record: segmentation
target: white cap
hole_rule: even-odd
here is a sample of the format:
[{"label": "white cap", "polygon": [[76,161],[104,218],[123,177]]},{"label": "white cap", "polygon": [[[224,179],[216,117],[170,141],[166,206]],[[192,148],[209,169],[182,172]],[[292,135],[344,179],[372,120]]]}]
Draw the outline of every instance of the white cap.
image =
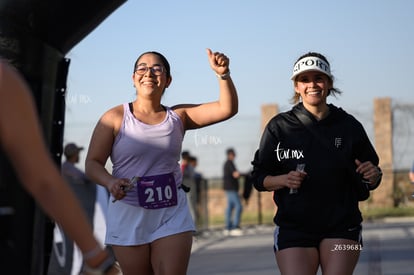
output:
[{"label": "white cap", "polygon": [[325,74],[331,78],[332,80],[332,76],[330,72],[330,68],[329,64],[325,61],[318,57],[312,56],[308,56],[301,59],[296,62],[293,69],[293,73],[291,77],[291,80],[295,80],[296,76],[300,74],[301,73],[308,71],[319,71]]}]

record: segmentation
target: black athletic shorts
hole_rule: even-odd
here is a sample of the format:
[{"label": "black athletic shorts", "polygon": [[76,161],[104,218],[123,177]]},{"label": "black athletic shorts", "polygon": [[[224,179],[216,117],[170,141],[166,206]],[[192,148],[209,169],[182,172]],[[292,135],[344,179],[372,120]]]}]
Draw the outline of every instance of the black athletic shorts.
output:
[{"label": "black athletic shorts", "polygon": [[285,229],[277,226],[274,232],[274,250],[276,251],[281,250],[286,248],[299,247],[312,247],[319,248],[320,243],[323,239],[332,238],[346,239],[353,240],[358,242],[358,247],[355,247],[355,250],[362,248],[362,227],[363,226],[359,225],[344,231],[337,231],[325,233],[313,233],[292,229]]}]

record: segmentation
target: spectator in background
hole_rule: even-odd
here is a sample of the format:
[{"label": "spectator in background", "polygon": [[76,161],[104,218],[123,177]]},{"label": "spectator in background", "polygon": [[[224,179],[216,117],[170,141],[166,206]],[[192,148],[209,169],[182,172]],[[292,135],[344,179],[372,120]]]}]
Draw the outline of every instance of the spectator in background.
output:
[{"label": "spectator in background", "polygon": [[239,182],[240,174],[235,165],[234,160],[236,155],[234,148],[230,148],[226,150],[227,159],[224,164],[223,169],[223,189],[225,190],[227,199],[227,207],[225,211],[225,234],[232,236],[239,236],[243,234],[240,228],[240,223],[242,211],[242,206],[239,194]]},{"label": "spectator in background", "polygon": [[181,154],[181,166],[180,164],[182,174],[183,176],[182,189],[187,193],[191,192],[190,191],[190,188],[191,182],[188,181],[192,178],[191,172],[192,171],[187,169],[188,167],[189,160],[190,156],[190,152],[188,151],[183,151]]},{"label": "spectator in background", "polygon": [[195,174],[194,167],[190,161],[192,157],[188,151],[184,151],[182,154],[182,161],[181,166],[183,177],[182,185],[185,186],[183,190],[187,193],[187,198],[189,207],[193,221],[196,221],[196,196],[195,192],[196,188],[195,179],[194,172]]},{"label": "spectator in background", "polygon": [[64,178],[68,181],[81,203],[87,214],[89,221],[93,224],[95,202],[96,200],[96,184],[89,180],[86,176],[84,172],[75,166],[79,162],[80,156],[80,152],[85,148],[77,146],[75,143],[70,143],[65,146],[64,150],[64,154],[66,159],[61,168],[61,172]]},{"label": "spectator in background", "polygon": [[196,171],[196,168],[198,164],[197,157],[190,155],[188,160],[188,164],[189,168],[191,171],[191,177],[192,186],[190,187],[189,198],[190,207],[191,207],[194,214],[193,218],[197,226],[198,225],[200,224],[200,198],[202,179],[202,175]]},{"label": "spectator in background", "polygon": [[[79,163],[80,153],[84,148],[76,145],[75,143],[68,143],[64,148],[64,155],[66,159],[61,166],[61,172],[63,177],[69,184],[79,201],[87,216],[89,222],[93,227],[94,220],[95,206],[97,190],[97,185],[88,179],[83,171],[76,167],[76,164]],[[52,256],[49,269],[49,275],[56,274],[69,274],[77,267],[73,265],[74,251],[75,251],[73,242],[65,233],[63,237],[66,248],[66,258],[64,266],[61,266],[55,259],[56,255]]]},{"label": "spectator in background", "polygon": [[[414,162],[409,173],[409,178],[412,184],[414,184]],[[411,196],[414,198],[414,192]]]},{"label": "spectator in background", "polygon": [[198,160],[197,157],[193,156],[190,156],[189,159],[189,165],[191,165],[193,171],[193,175],[195,186],[195,193],[196,201],[194,201],[198,204],[199,203],[201,183],[202,179],[202,174],[198,172],[197,172],[196,168],[198,164]]},{"label": "spectator in background", "polygon": [[253,183],[251,173],[253,172],[251,171],[243,175],[244,181],[243,187],[243,191],[242,195],[245,205],[248,205],[249,200],[251,196],[253,189]]},{"label": "spectator in background", "polygon": [[188,162],[190,155],[189,151],[182,151],[181,156],[181,170],[183,174],[184,172],[184,171],[186,167],[188,164]]}]

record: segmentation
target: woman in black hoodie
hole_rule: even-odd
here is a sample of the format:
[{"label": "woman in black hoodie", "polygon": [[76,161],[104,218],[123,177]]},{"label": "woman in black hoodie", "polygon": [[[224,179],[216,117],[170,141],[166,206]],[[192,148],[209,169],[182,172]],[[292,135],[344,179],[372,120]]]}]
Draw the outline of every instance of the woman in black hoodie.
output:
[{"label": "woman in black hoodie", "polygon": [[295,62],[292,77],[295,92],[291,102],[295,104],[291,110],[277,115],[267,124],[253,162],[254,187],[259,191],[274,191],[274,201],[278,209],[274,219],[276,226],[274,237],[274,244],[276,260],[282,274],[316,274],[320,265],[323,274],[352,274],[357,263],[362,246],[361,227],[362,218],[357,201],[367,199],[369,192],[380,184],[382,174],[378,165],[379,159],[361,123],[342,109],[327,103],[327,96],[341,94],[339,90],[333,87],[334,79],[330,71],[330,64],[323,55],[310,51]]}]

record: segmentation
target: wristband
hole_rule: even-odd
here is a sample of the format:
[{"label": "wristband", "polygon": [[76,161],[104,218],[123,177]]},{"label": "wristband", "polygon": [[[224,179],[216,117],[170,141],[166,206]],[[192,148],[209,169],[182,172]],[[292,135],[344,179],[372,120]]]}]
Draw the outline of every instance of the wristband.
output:
[{"label": "wristband", "polygon": [[221,75],[216,73],[216,75],[219,79],[224,80],[228,79],[230,76],[230,70],[226,73]]}]

